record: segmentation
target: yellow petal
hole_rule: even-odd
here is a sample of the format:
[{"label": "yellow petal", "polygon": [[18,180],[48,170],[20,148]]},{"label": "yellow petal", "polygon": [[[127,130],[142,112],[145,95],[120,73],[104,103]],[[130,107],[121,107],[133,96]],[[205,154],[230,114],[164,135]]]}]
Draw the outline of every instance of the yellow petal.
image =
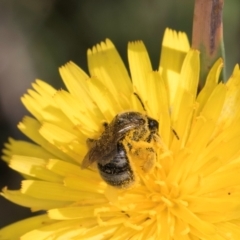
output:
[{"label": "yellow petal", "polygon": [[40,129],[41,125],[39,122],[34,119],[30,117],[25,117],[21,123],[19,123],[18,127],[22,132],[36,143],[43,147],[44,149],[53,154],[53,155],[66,160],[67,161],[73,161],[72,158],[65,154],[61,151],[56,148],[57,147],[49,143],[49,142],[41,136],[38,130]]},{"label": "yellow petal", "polygon": [[146,49],[143,43],[144,42],[139,41],[135,42],[129,43],[128,48],[128,57],[131,76],[133,83],[133,89],[139,96],[142,99],[143,103],[148,100],[147,87],[147,78],[148,74],[152,71],[152,68],[150,60]]},{"label": "yellow petal", "polygon": [[[46,167],[53,172],[61,176],[70,176],[68,175],[84,176],[85,171],[84,171],[79,167],[74,164],[63,161],[56,159],[50,159],[47,164]],[[86,174],[90,174],[89,175],[93,172],[90,172]],[[95,174],[94,172],[93,174]],[[93,177],[92,175],[91,177]]]},{"label": "yellow petal", "polygon": [[3,197],[9,200],[14,203],[22,206],[31,208],[32,211],[46,210],[51,209],[57,207],[62,207],[66,206],[70,204],[70,202],[65,201],[45,200],[36,198],[22,194],[20,191],[13,191],[9,190],[6,188],[4,188],[2,193],[1,194]]},{"label": "yellow petal", "polygon": [[240,235],[240,231],[239,224],[235,224],[230,222],[220,222],[222,223],[218,223],[217,226],[219,233],[226,239],[238,239]]},{"label": "yellow petal", "polygon": [[213,66],[210,70],[209,75],[208,73],[207,79],[203,88],[197,97],[197,101],[199,104],[197,110],[197,115],[199,114],[206,103],[209,97],[217,86],[219,79],[220,73],[223,67],[223,60],[220,58],[215,62]]},{"label": "yellow petal", "polygon": [[214,225],[207,222],[203,221],[193,213],[187,208],[183,206],[181,207],[171,209],[172,213],[181,219],[182,219],[190,225],[196,228],[204,234],[209,236],[210,237],[216,233],[216,229],[215,229]]},{"label": "yellow petal", "polygon": [[[102,42],[91,50],[88,50],[88,60],[89,70],[93,78],[97,78],[101,81],[103,85],[108,87],[110,92],[112,93],[114,98],[121,106],[124,109],[128,108],[129,104],[129,100],[125,97],[121,97],[122,95],[129,96],[132,91],[132,84],[126,69],[115,47],[111,41],[107,38],[106,42]],[[122,98],[122,101],[118,101],[119,98]]]},{"label": "yellow petal", "polygon": [[226,171],[217,172],[205,177],[201,180],[201,184],[197,190],[198,195],[199,194],[203,194],[219,190],[227,187],[236,185],[240,185],[239,168],[238,164],[237,164],[234,169],[229,169]]},{"label": "yellow petal", "polygon": [[222,110],[224,102],[226,97],[226,93],[227,89],[225,85],[220,83],[214,90],[210,96],[208,100],[201,113],[201,115],[205,117],[206,119],[210,119],[214,121],[215,122],[217,122],[219,116]]},{"label": "yellow petal", "polygon": [[170,136],[172,133],[170,124],[169,106],[167,90],[164,82],[160,76],[158,72],[152,72],[148,74],[147,80],[148,84],[147,85],[147,91],[148,99],[146,103],[147,112],[149,116],[153,117],[155,119],[159,122],[159,125],[160,135],[163,140],[163,142],[167,145],[169,144]]},{"label": "yellow petal", "polygon": [[32,84],[35,90],[28,90],[28,94],[25,94],[21,99],[26,108],[39,120],[51,118],[56,119],[57,116],[52,113],[53,112],[46,110],[50,108],[56,108],[56,106],[53,100],[53,95],[58,91],[46,83],[40,80],[36,80],[36,82]]},{"label": "yellow petal", "polygon": [[[98,205],[94,205],[96,206],[85,206],[73,207],[53,209],[48,211],[49,217],[52,219],[56,219],[61,220],[83,218],[87,218],[94,217],[95,214],[94,213],[96,207],[97,209]],[[100,206],[102,206],[101,204]]]},{"label": "yellow petal", "polygon": [[166,29],[164,35],[162,45],[159,69],[161,75],[166,84],[166,86],[169,92],[170,101],[170,105],[172,104],[176,94],[179,82],[180,71],[181,71],[183,61],[184,61],[186,54],[189,50],[190,48],[188,40],[186,34],[181,32],[177,32],[170,29]]},{"label": "yellow petal", "polygon": [[118,103],[120,102],[114,98],[116,98],[113,93],[100,80],[96,78],[93,78],[87,82],[92,96],[92,98],[101,111],[105,119],[101,119],[106,121],[110,122],[118,112],[121,112],[125,109]]},{"label": "yellow petal", "polygon": [[212,211],[224,214],[224,213],[228,211],[232,211],[236,210],[237,207],[240,199],[240,197],[231,198],[226,196],[225,198],[223,197],[219,199],[220,198],[215,198],[197,197],[191,196],[193,197],[189,197],[187,200],[189,204],[189,208],[194,212],[205,212]]},{"label": "yellow petal", "polygon": [[39,158],[22,156],[18,155],[14,155],[11,160],[9,165],[12,169],[17,170],[21,173],[36,178],[52,182],[62,182],[62,178],[56,174],[46,169],[46,166],[47,160],[46,160]]},{"label": "yellow petal", "polygon": [[[189,94],[195,99],[196,96],[199,77],[200,64],[199,53],[197,50],[193,50],[189,51],[184,60],[182,67],[178,85],[176,89],[177,93],[176,94],[174,98],[173,96],[173,105],[171,106],[172,116],[173,121],[177,121],[176,120],[181,114],[181,110],[182,110],[179,106],[181,103],[183,96],[185,93]],[[169,88],[170,94],[172,91],[171,86],[170,84]]]},{"label": "yellow petal", "polygon": [[[54,99],[64,113],[71,122],[72,129],[78,127],[83,133],[88,135],[90,133],[95,132],[99,130],[99,121],[96,121],[96,118],[92,118],[90,112],[86,107],[83,102],[79,102],[77,98],[69,94],[68,92],[62,90],[60,91],[59,91],[55,94]],[[77,131],[75,131],[76,135]],[[98,116],[101,117],[102,115]]]},{"label": "yellow petal", "polygon": [[59,70],[60,74],[66,86],[70,93],[80,101],[82,102],[83,101],[87,106],[90,110],[93,106],[93,105],[89,91],[87,84],[87,80],[89,79],[89,76],[80,68],[75,64],[72,62],[70,62],[59,68]]},{"label": "yellow petal", "polygon": [[228,81],[226,85],[227,89],[226,100],[224,103],[223,109],[220,117],[219,118],[219,124],[222,128],[230,125],[240,117],[239,105],[240,103],[240,71],[235,70],[234,72]]},{"label": "yellow petal", "polygon": [[37,228],[43,226],[47,223],[45,222],[49,222],[53,221],[49,219],[47,215],[43,214],[45,215],[42,215],[26,219],[7,226],[7,227],[1,229],[0,232],[0,238],[6,240],[19,240],[22,235],[27,232],[35,228]]},{"label": "yellow petal", "polygon": [[37,198],[49,200],[73,201],[87,200],[89,199],[96,198],[101,198],[101,195],[96,193],[84,192],[73,190],[62,185],[62,184],[46,182],[42,181],[24,180],[23,182],[22,180],[22,185],[21,192],[24,194]]},{"label": "yellow petal", "polygon": [[12,153],[17,154],[15,155],[33,156],[37,158],[49,159],[55,157],[49,152],[48,152],[41,147],[35,144],[29,142],[23,141],[17,141],[11,138],[10,138],[8,143],[5,144],[5,148],[3,151],[4,154],[3,159],[4,160],[7,162],[9,162],[12,157]]},{"label": "yellow petal", "polygon": [[[56,240],[71,239],[71,229],[75,234],[79,234],[79,229],[81,234],[85,230],[81,228],[79,228],[80,223],[75,220],[71,220],[73,221],[62,221],[51,224],[46,224],[42,226],[42,227],[38,229],[36,228],[31,228],[34,230],[28,232],[21,237],[21,240],[37,240],[56,239]],[[53,219],[52,222],[54,222]]]}]

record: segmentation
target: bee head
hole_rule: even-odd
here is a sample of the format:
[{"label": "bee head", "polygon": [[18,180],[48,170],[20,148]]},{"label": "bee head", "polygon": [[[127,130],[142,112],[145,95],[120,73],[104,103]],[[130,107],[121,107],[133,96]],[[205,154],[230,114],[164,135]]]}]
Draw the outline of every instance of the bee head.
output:
[{"label": "bee head", "polygon": [[140,113],[136,112],[127,112],[120,114],[117,116],[118,124],[122,126],[126,126],[134,124],[135,127],[137,127],[145,124],[146,122],[145,116]]},{"label": "bee head", "polygon": [[158,132],[159,126],[158,120],[157,122],[156,120],[149,117],[147,117],[149,130],[152,132]]}]

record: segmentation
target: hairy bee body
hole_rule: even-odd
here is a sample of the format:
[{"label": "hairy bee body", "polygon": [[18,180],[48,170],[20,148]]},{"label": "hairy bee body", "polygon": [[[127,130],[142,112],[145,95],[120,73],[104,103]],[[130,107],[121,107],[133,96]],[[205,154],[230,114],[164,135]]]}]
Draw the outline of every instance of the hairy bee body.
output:
[{"label": "hairy bee body", "polygon": [[135,156],[134,159],[140,159],[144,162],[142,168],[147,171],[154,165],[153,163],[156,157],[156,152],[152,144],[158,141],[158,122],[155,120],[145,115],[138,112],[125,112],[116,116],[109,125],[106,125],[105,130],[97,140],[89,139],[88,142],[89,150],[82,162],[82,167],[85,168],[95,162],[97,163],[98,169],[101,176],[105,182],[112,186],[120,188],[126,188],[131,186],[135,181],[136,177],[130,159],[131,154]]},{"label": "hairy bee body", "polygon": [[120,186],[124,187],[125,186],[130,186],[131,183],[135,182],[135,176],[132,169],[125,149],[122,143],[118,143],[117,148],[117,152],[116,154],[110,162],[104,165],[100,163],[96,164],[98,165],[99,172],[101,176],[105,181],[107,183],[112,186],[118,187]]}]

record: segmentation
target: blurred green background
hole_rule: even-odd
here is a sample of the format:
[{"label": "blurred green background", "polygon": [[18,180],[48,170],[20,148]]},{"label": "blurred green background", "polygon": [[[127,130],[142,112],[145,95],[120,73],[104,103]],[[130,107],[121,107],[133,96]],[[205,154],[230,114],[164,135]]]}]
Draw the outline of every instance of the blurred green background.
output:
[{"label": "blurred green background", "polygon": [[[67,1],[53,0],[0,0],[0,106],[1,148],[9,136],[21,139],[25,138],[17,131],[16,125],[27,112],[23,107],[19,98],[31,87],[31,83],[37,78],[45,80],[60,89],[63,85],[58,73],[58,67],[71,60],[87,71],[86,50],[102,40],[109,38],[113,41],[127,66],[127,42],[134,40],[143,40],[148,50],[153,66],[157,69],[160,51],[160,46],[165,27],[187,32],[191,41],[192,22],[194,1],[190,0],[114,0],[71,0]],[[227,0],[224,6],[224,29],[227,75],[229,76],[235,64],[240,62],[240,0]],[[13,205],[0,197],[0,227],[31,215],[30,210]],[[19,189],[20,176],[9,169],[2,161],[0,167],[0,188],[7,186],[11,189]]]}]

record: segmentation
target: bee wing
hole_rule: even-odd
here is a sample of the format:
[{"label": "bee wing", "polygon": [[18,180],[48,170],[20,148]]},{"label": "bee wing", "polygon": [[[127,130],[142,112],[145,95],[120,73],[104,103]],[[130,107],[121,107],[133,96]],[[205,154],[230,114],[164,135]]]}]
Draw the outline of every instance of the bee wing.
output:
[{"label": "bee wing", "polygon": [[92,160],[91,162],[89,158],[90,152],[89,150],[88,152],[85,156],[81,164],[81,168],[84,169],[90,166],[93,162]]},{"label": "bee wing", "polygon": [[96,140],[92,139],[87,139],[86,143],[87,143],[88,148],[90,149],[85,156],[82,162],[81,167],[83,169],[89,167],[94,161],[95,160],[91,158],[92,152],[95,147],[96,149]]},{"label": "bee wing", "polygon": [[119,125],[114,122],[113,123],[106,127],[106,129],[99,140],[94,140],[88,139],[87,141],[87,145],[88,145],[90,149],[83,159],[81,167],[85,168],[89,167],[92,163],[97,162],[103,165],[107,164],[108,163],[114,158],[117,153],[117,144],[120,140],[124,138],[127,132],[139,126],[139,124],[135,122],[131,122],[123,127],[123,126]]},{"label": "bee wing", "polygon": [[116,137],[117,135],[119,139],[120,138],[124,137],[127,132],[133,129],[138,127],[138,124],[134,123],[132,123],[128,125],[123,128],[119,128],[116,132],[117,132]]},{"label": "bee wing", "polygon": [[88,167],[95,162],[98,162],[104,165],[108,163],[113,159],[117,152],[117,144],[113,145],[109,145],[108,144],[107,149],[103,147],[99,148],[98,147],[94,147],[88,151],[88,152],[85,156],[82,162],[81,167],[83,169]]}]

